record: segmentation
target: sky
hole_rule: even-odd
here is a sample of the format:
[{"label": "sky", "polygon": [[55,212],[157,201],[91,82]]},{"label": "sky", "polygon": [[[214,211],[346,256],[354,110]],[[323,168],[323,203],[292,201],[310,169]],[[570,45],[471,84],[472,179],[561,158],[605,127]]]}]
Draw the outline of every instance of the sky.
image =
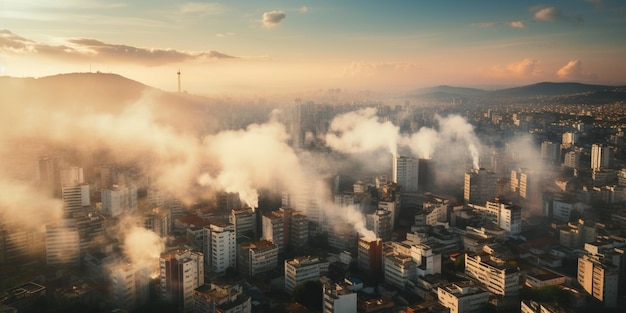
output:
[{"label": "sky", "polygon": [[279,93],[334,88],[361,90],[402,91],[445,84],[490,89],[548,81],[574,81],[596,84],[626,85],[626,2],[619,0],[509,1],[427,1],[417,0],[365,1],[361,0],[271,1],[78,0],[0,0],[0,76],[37,77],[72,72],[113,72],[167,91],[177,91],[177,70],[181,71],[182,89],[190,93],[207,95]]}]

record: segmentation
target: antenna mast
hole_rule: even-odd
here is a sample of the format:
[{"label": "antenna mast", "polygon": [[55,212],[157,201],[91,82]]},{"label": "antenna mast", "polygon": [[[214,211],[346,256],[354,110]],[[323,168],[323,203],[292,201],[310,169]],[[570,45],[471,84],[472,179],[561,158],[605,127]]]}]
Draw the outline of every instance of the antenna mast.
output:
[{"label": "antenna mast", "polygon": [[181,93],[181,75],[180,68],[177,73],[178,77],[178,93]]}]

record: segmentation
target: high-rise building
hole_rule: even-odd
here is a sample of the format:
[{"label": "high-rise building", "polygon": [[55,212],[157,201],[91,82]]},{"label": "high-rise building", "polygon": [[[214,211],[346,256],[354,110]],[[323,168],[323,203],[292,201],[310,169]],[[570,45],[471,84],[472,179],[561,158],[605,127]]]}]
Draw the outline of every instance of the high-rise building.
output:
[{"label": "high-rise building", "polygon": [[49,156],[43,156],[38,159],[38,173],[39,183],[45,188],[49,191],[53,192],[53,194],[58,195],[59,190],[57,189],[59,185],[59,178],[57,168],[57,161],[55,157]]},{"label": "high-rise building", "polygon": [[89,185],[85,183],[77,185],[67,186],[62,187],[62,197],[64,204],[64,210],[67,216],[72,216],[84,210],[82,209],[90,206],[90,198]]},{"label": "high-rise building", "polygon": [[497,185],[498,180],[496,175],[482,168],[477,170],[475,169],[465,174],[464,185],[464,201],[467,203],[472,203],[481,204],[492,198],[496,195]]},{"label": "high-rise building", "polygon": [[598,144],[593,144],[591,151],[591,169],[597,169],[606,168],[610,167],[611,155],[611,151],[609,147],[604,145]]},{"label": "high-rise building", "polygon": [[67,265],[78,266],[80,263],[80,239],[78,230],[73,219],[63,219],[60,224],[50,225],[46,225],[46,261],[48,266],[54,266]]},{"label": "high-rise building", "polygon": [[61,186],[71,186],[78,185],[84,183],[83,168],[79,167],[72,167],[68,168],[60,169],[60,182]]},{"label": "high-rise building", "polygon": [[118,308],[130,311],[141,305],[147,304],[150,299],[150,280],[151,270],[146,267],[138,268],[129,264],[122,264],[110,268],[111,273],[109,277],[111,284],[111,292],[112,300]]},{"label": "high-rise building", "polygon": [[192,312],[194,301],[194,289],[204,284],[204,267],[203,254],[201,253],[188,250],[178,250],[162,254],[160,258],[160,294],[162,299],[172,303],[182,312]]},{"label": "high-rise building", "polygon": [[295,248],[299,248],[303,247],[307,245],[309,240],[309,231],[307,218],[305,214],[297,211],[292,214],[290,219],[289,240],[289,245]]},{"label": "high-rise building", "polygon": [[417,278],[417,274],[416,269],[417,265],[411,256],[400,254],[394,254],[385,255],[384,260],[384,277],[386,282],[395,286],[401,289],[404,289],[407,281],[412,280]]},{"label": "high-rise building", "polygon": [[205,263],[210,271],[219,274],[225,273],[227,268],[235,269],[237,265],[236,254],[236,238],[234,225],[230,224],[216,223],[215,222],[204,228],[204,246],[203,250],[205,257]]},{"label": "high-rise building", "polygon": [[358,241],[358,255],[357,253],[358,268],[363,271],[368,273],[374,277],[382,277],[382,256],[383,258],[382,249],[383,247],[381,238],[371,238],[361,237]]},{"label": "high-rise building", "polygon": [[296,286],[306,281],[317,280],[323,275],[328,273],[329,262],[324,259],[317,257],[305,256],[303,257],[297,257],[293,259],[284,261],[285,288],[288,293],[292,292]]},{"label": "high-rise building", "polygon": [[284,252],[285,246],[285,228],[283,216],[281,215],[279,211],[272,211],[262,215],[262,239],[270,241],[275,244],[278,248],[280,253]]},{"label": "high-rise building", "polygon": [[463,281],[446,284],[437,288],[437,294],[439,303],[450,309],[450,313],[479,313],[486,306],[489,300],[489,293],[481,287],[470,281]]},{"label": "high-rise building", "polygon": [[505,296],[513,296],[519,294],[519,282],[520,274],[519,269],[514,267],[495,257],[487,254],[483,254],[465,253],[465,274],[477,280],[481,283],[493,294]]},{"label": "high-rise building", "polygon": [[228,282],[215,282],[215,281],[210,284],[205,284],[199,287],[194,290],[194,313],[213,313],[217,312],[222,313],[251,313],[252,309],[251,301],[251,297],[243,292],[243,287],[241,282],[236,282],[232,283]]},{"label": "high-rise building", "polygon": [[541,157],[542,159],[550,164],[560,164],[560,145],[557,143],[549,141],[544,141],[541,146]]},{"label": "high-rise building", "polygon": [[411,157],[399,156],[394,156],[393,160],[392,169],[392,178],[393,182],[401,186],[403,193],[415,193],[418,191],[419,171],[419,160],[415,158]]},{"label": "high-rise building", "polygon": [[270,241],[264,240],[259,241],[243,243],[239,245],[238,256],[238,270],[241,276],[245,277],[249,277],[275,269],[278,265],[278,247]]},{"label": "high-rise building", "polygon": [[566,132],[562,134],[562,145],[564,148],[568,148],[575,145],[578,141],[579,137],[579,134],[578,133],[570,132]]},{"label": "high-rise building", "polygon": [[234,225],[237,237],[244,235],[252,236],[252,239],[256,238],[257,229],[256,226],[257,225],[256,212],[251,208],[247,207],[245,208],[233,209],[229,217],[229,223]]},{"label": "high-rise building", "polygon": [[242,205],[238,193],[232,192],[216,192],[216,197],[217,209],[220,211],[231,211],[234,209],[241,208]]},{"label": "high-rise building", "polygon": [[346,283],[337,284],[328,282],[323,285],[323,298],[322,313],[357,313],[357,294],[352,291]]},{"label": "high-rise building", "polygon": [[357,234],[354,228],[354,225],[351,224],[342,220],[338,219],[339,220],[329,220],[327,225],[328,227],[328,245],[332,248],[339,250],[347,250],[352,249],[356,246],[357,242]]},{"label": "high-rise building", "polygon": [[114,217],[124,214],[134,213],[137,209],[137,188],[134,186],[120,186],[114,185],[112,188],[102,189],[101,192],[102,214],[109,216]]},{"label": "high-rise building", "polygon": [[581,165],[581,152],[576,150],[572,151],[569,151],[565,153],[564,157],[564,161],[563,165],[566,167],[573,168],[579,168]]},{"label": "high-rise building", "polygon": [[366,215],[366,228],[374,232],[377,237],[382,239],[383,241],[387,241],[391,240],[392,230],[392,214],[390,211],[382,210],[376,210],[374,213]]},{"label": "high-rise building", "polygon": [[586,292],[596,299],[602,302],[605,307],[613,308],[617,306],[618,292],[623,283],[620,285],[620,276],[624,276],[624,248],[622,243],[601,242],[585,243],[585,249],[587,254],[578,258],[578,267],[577,278],[578,282]]},{"label": "high-rise building", "polygon": [[150,212],[143,214],[144,226],[145,228],[151,230],[162,238],[165,238],[169,236],[171,232],[172,221],[171,220],[171,214],[169,210],[159,208],[155,208]]}]

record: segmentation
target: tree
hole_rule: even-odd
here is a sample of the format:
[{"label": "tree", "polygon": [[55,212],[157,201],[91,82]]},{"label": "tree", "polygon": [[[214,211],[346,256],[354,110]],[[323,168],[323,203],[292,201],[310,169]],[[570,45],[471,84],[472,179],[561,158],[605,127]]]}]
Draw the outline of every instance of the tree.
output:
[{"label": "tree", "polygon": [[322,306],[322,294],[323,292],[321,283],[318,281],[305,281],[295,287],[292,293],[292,300],[301,304],[313,310],[321,310]]}]

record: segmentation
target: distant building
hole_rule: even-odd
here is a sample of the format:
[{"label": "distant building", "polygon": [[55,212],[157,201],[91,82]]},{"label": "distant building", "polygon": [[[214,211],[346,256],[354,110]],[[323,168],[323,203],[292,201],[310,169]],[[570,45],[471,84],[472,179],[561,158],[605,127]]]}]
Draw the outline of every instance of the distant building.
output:
[{"label": "distant building", "polygon": [[83,184],[84,182],[83,168],[79,167],[71,167],[69,168],[64,168],[59,171],[60,177],[60,182],[61,186],[73,186]]},{"label": "distant building", "polygon": [[284,220],[282,214],[278,211],[271,211],[273,212],[264,213],[262,216],[262,239],[267,240],[275,244],[278,248],[279,253],[284,252],[285,246],[285,227]]},{"label": "distant building", "polygon": [[262,241],[242,243],[239,245],[238,256],[238,269],[241,276],[245,277],[249,277],[276,269],[278,265],[278,247],[270,241],[264,240],[260,240]]},{"label": "distant building", "polygon": [[467,203],[476,203],[480,204],[484,203],[495,196],[497,187],[498,177],[493,173],[482,168],[477,170],[475,169],[465,174],[464,185],[464,201]]},{"label": "distant building", "polygon": [[392,230],[392,214],[390,211],[382,210],[378,210],[373,213],[366,215],[366,228],[374,232],[377,237],[382,239],[383,241],[387,241],[391,239]]},{"label": "distant building", "polygon": [[611,156],[611,152],[610,147],[599,144],[593,144],[591,151],[591,168],[594,169],[606,168],[610,167]]},{"label": "distant building", "polygon": [[557,143],[549,141],[544,141],[541,146],[541,157],[542,159],[550,164],[560,164],[560,145]]},{"label": "distant building", "polygon": [[235,269],[237,265],[236,252],[236,239],[235,228],[233,224],[211,223],[210,225],[204,227],[204,239],[203,237],[204,246],[203,250],[205,257],[205,264],[207,265],[207,269],[214,273],[221,274],[225,273],[228,268]]},{"label": "distant building", "polygon": [[450,313],[479,313],[486,306],[489,300],[489,293],[481,287],[475,284],[471,281],[463,281],[448,284],[437,288],[437,294],[439,303],[450,309]]},{"label": "distant building", "polygon": [[567,167],[572,168],[580,168],[581,166],[581,153],[582,152],[574,150],[576,151],[569,151],[565,153],[563,166]]},{"label": "distant building", "polygon": [[217,192],[216,195],[216,199],[217,207],[218,211],[225,212],[231,211],[234,209],[241,208],[242,204],[238,193],[230,192]]},{"label": "distant building", "polygon": [[465,253],[465,274],[479,281],[493,294],[505,296],[519,295],[519,285],[520,273],[518,269],[491,255],[484,254]]},{"label": "distant building", "polygon": [[63,219],[60,224],[46,226],[46,262],[48,266],[60,266],[65,265],[78,266],[80,263],[80,240],[78,228],[77,228],[73,219]]},{"label": "distant building", "polygon": [[137,187],[133,186],[122,186],[114,185],[110,188],[102,189],[101,192],[102,210],[102,214],[113,217],[123,214],[130,214],[136,212],[137,208]]},{"label": "distant building", "polygon": [[255,210],[251,208],[247,207],[245,208],[233,209],[229,217],[229,222],[235,226],[236,236],[239,237],[245,235],[252,235],[253,238],[258,238],[256,237],[257,231],[257,219]]},{"label": "distant building", "polygon": [[129,264],[112,267],[110,276],[112,301],[118,308],[130,311],[141,305],[148,303],[150,294],[150,279],[151,271],[147,268],[143,268],[139,269]]},{"label": "distant building", "polygon": [[165,238],[169,236],[172,230],[171,225],[172,227],[171,212],[168,210],[156,208],[150,212],[143,215],[144,225],[145,228],[151,230],[161,237],[161,238]]},{"label": "distant building", "polygon": [[350,290],[348,285],[344,283],[338,284],[329,282],[323,285],[323,298],[322,313],[357,313],[357,294]]},{"label": "distant building", "polygon": [[194,297],[193,293],[194,289],[204,284],[204,268],[203,253],[195,252],[188,250],[180,250],[162,254],[160,258],[160,294],[162,299],[172,303],[182,312],[193,312]]},{"label": "distant building", "polygon": [[418,192],[419,172],[419,160],[415,158],[411,157],[399,156],[394,156],[393,160],[392,169],[392,181],[397,184],[401,186],[403,193],[414,193]]},{"label": "distant building", "polygon": [[89,185],[85,183],[82,184],[69,186],[63,186],[61,191],[62,197],[64,204],[64,211],[67,216],[71,217],[82,212],[84,208],[88,208],[90,205],[90,198]]},{"label": "distant building", "polygon": [[357,257],[358,265],[359,269],[375,277],[382,277],[382,247],[382,240],[379,238],[369,238],[361,237],[358,241],[358,252]]},{"label": "distant building", "polygon": [[328,229],[328,245],[332,248],[338,250],[347,250],[355,248],[357,244],[357,233],[354,228],[354,225],[351,224],[342,220],[336,220],[329,220],[327,225]]},{"label": "distant building", "polygon": [[304,257],[299,257],[289,260],[284,260],[285,289],[289,294],[293,291],[295,287],[304,282],[313,280],[314,281],[319,280],[322,275],[327,275],[328,272],[329,262],[324,259],[317,257],[306,256]]},{"label": "distant building", "polygon": [[212,313],[216,312],[223,313],[251,313],[252,310],[251,297],[243,292],[243,288],[240,282],[229,283],[213,282],[210,284],[205,284],[197,288],[193,291],[194,295],[194,313]]}]

